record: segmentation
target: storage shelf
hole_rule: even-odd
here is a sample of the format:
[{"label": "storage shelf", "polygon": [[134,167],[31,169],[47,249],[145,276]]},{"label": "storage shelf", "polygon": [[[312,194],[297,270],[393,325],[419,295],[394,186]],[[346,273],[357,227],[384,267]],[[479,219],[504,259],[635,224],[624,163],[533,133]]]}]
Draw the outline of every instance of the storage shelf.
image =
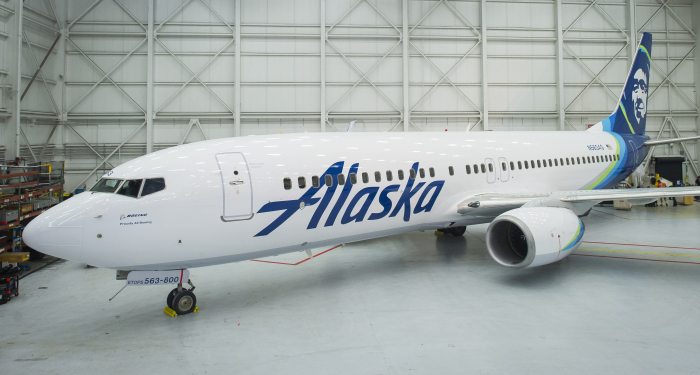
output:
[{"label": "storage shelf", "polygon": [[[18,201],[24,199],[29,198],[57,190],[62,190],[63,186],[61,185],[48,188],[44,188],[38,191],[23,194],[5,198],[0,198],[0,204],[8,203],[9,202]],[[7,229],[0,226],[0,230]]]},{"label": "storage shelf", "polygon": [[27,181],[27,182],[15,184],[4,185],[0,185],[0,188],[12,188],[25,187],[34,186],[39,184],[39,181]]},{"label": "storage shelf", "polygon": [[32,171],[28,172],[15,173],[5,174],[0,174],[0,179],[5,179],[23,176],[39,175],[41,173],[38,171]]}]

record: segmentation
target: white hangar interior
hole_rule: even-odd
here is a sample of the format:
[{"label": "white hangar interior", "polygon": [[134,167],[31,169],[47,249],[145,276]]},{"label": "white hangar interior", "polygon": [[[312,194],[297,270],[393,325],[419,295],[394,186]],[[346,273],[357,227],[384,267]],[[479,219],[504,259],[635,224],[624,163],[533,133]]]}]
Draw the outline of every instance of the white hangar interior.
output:
[{"label": "white hangar interior", "polygon": [[[643,31],[654,34],[646,132],[653,139],[689,137],[700,134],[698,86],[700,82],[700,1],[686,0],[0,0],[0,148],[7,162],[21,156],[26,162],[65,161],[64,192],[88,188],[114,167],[145,154],[186,143],[219,138],[310,132],[345,132],[353,120],[355,132],[584,131],[614,110]],[[597,206],[583,220],[587,234],[573,256],[542,268],[516,270],[500,266],[489,257],[485,242],[487,224],[470,226],[462,238],[417,231],[313,251],[313,259],[302,253],[191,270],[198,287],[198,312],[173,318],[162,313],[165,287],[130,287],[110,301],[124,284],[114,280],[114,271],[56,259],[36,264],[42,268],[22,280],[22,294],[0,309],[0,373],[97,373],[396,374],[512,373],[521,374],[695,374],[700,373],[700,289],[698,285],[700,206],[636,207],[628,212]],[[700,174],[700,145],[695,141],[656,146],[645,163],[652,174],[659,160],[682,158],[683,177],[690,185]]]},{"label": "white hangar interior", "polygon": [[[66,160],[66,190],[91,186],[102,173],[127,160],[182,143],[223,137],[298,132],[345,132],[350,121],[357,121],[354,131],[457,131],[546,130],[581,131],[612,113],[642,31],[654,34],[654,39],[647,133],[652,137],[669,138],[697,135],[698,123],[696,25],[692,0],[431,1],[387,0],[202,1],[26,0],[20,10],[18,1],[2,0],[0,7],[1,81],[3,86],[0,113],[4,121],[1,140],[7,161],[19,154],[27,160]],[[694,141],[679,145],[655,147],[654,156],[684,156],[690,182],[698,173],[698,152]],[[44,58],[42,70],[25,91]]]}]

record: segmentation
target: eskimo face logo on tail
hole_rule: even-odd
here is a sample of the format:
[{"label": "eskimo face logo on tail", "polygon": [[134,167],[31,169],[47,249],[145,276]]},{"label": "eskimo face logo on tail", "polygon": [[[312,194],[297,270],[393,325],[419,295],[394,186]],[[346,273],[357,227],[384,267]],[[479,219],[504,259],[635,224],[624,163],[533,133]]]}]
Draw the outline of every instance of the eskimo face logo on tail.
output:
[{"label": "eskimo face logo on tail", "polygon": [[[403,212],[402,218],[407,223],[410,219],[411,213],[416,214],[423,212],[430,212],[444,185],[444,180],[433,181],[427,184],[408,177],[403,190],[399,184],[393,184],[382,188],[380,193],[380,187],[376,186],[365,187],[354,193],[355,185],[348,182],[343,186],[339,196],[333,205],[327,218],[323,223],[323,227],[329,227],[335,224],[339,216],[341,225],[368,220],[377,220],[387,217],[395,217]],[[317,228],[321,223],[321,219],[331,203],[338,187],[338,176],[343,170],[344,162],[340,161],[330,166],[322,175],[323,180],[327,174],[332,178],[331,186],[312,187],[297,200],[278,201],[265,204],[257,213],[263,213],[277,211],[283,211],[274,221],[254,236],[266,236],[275,230],[303,207],[310,207],[318,204],[310,221],[307,226],[307,230]],[[377,196],[382,210],[368,215],[371,205]],[[356,163],[349,168],[348,175],[356,173],[360,164]],[[327,187],[322,198],[314,197],[323,187]],[[415,207],[411,209],[411,200],[414,196],[418,197]],[[411,167],[414,171],[418,170],[419,163],[415,163]],[[340,217],[340,212],[348,201],[344,213]],[[395,202],[390,195],[398,196]],[[403,191],[398,195],[399,189]]]},{"label": "eskimo face logo on tail", "polygon": [[637,123],[640,123],[643,118],[645,118],[647,110],[648,86],[648,80],[647,75],[641,67],[635,73],[633,77],[632,102],[634,109],[634,113]]}]

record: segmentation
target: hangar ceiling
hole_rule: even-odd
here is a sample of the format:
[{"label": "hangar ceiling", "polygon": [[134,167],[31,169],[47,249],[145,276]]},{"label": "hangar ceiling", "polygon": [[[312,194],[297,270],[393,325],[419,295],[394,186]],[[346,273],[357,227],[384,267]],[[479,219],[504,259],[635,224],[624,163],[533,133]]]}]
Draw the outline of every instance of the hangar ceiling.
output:
[{"label": "hangar ceiling", "polygon": [[[532,0],[528,1],[364,0],[71,0],[0,0],[1,83],[0,114],[5,121],[1,136],[7,159],[18,153],[28,160],[67,160],[67,188],[90,186],[104,171],[142,154],[187,142],[223,137],[296,132],[345,131],[349,121],[357,120],[354,131],[384,131],[583,130],[607,116],[615,106],[641,31],[654,33],[653,62],[649,101],[649,136],[665,138],[698,134],[694,67],[697,39],[692,15],[697,12],[691,0]],[[691,143],[681,146],[657,147],[656,155],[686,155],[694,160],[687,165],[690,175],[697,174],[698,149]]]}]

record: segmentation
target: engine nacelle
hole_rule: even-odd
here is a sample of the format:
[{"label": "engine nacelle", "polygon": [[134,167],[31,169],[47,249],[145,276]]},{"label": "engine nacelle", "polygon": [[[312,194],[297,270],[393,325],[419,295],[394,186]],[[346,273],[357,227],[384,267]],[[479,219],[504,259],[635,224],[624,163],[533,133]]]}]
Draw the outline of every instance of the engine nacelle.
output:
[{"label": "engine nacelle", "polygon": [[489,253],[496,261],[504,266],[522,268],[539,266],[555,262],[564,258],[573,252],[579,245],[585,230],[583,223],[571,210],[565,208],[547,207],[530,207],[515,209],[502,214],[493,221],[488,228],[486,236],[486,241]]}]

